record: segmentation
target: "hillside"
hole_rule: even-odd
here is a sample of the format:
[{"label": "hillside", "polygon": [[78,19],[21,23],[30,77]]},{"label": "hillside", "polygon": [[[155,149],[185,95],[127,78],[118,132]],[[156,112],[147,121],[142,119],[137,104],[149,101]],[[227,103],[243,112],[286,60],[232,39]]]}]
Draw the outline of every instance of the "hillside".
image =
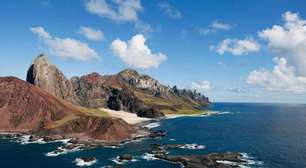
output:
[{"label": "hillside", "polygon": [[105,112],[76,106],[54,96],[38,87],[14,77],[0,77],[0,132],[34,133],[44,135],[57,135],[82,139],[89,139],[107,141],[120,141],[132,137],[137,131],[135,127],[126,123],[126,122],[120,119],[108,117]]},{"label": "hillside", "polygon": [[103,76],[97,73],[92,73],[84,76],[67,79],[60,70],[50,63],[46,55],[39,55],[33,62],[30,67],[27,74],[27,81],[45,90],[51,94],[60,98],[68,101],[76,105],[92,108],[101,108],[99,107],[109,108],[115,110],[122,110],[134,113],[141,117],[158,118],[163,116],[166,114],[195,114],[204,113],[197,107],[208,105],[209,103],[209,99],[198,92],[184,89],[178,89],[176,86],[172,87],[161,84],[159,81],[147,75],[143,75],[132,69],[126,69],[114,75],[105,75]]}]

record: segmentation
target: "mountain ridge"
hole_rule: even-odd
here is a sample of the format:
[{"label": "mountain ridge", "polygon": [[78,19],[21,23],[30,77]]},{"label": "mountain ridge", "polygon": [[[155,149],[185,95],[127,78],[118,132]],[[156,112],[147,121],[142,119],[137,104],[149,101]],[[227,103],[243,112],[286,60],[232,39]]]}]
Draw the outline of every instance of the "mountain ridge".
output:
[{"label": "mountain ridge", "polygon": [[56,96],[77,105],[93,108],[109,108],[115,110],[122,110],[134,113],[141,117],[158,118],[170,113],[174,114],[193,113],[200,113],[199,106],[207,105],[210,103],[208,98],[198,92],[185,89],[179,89],[175,86],[171,87],[162,84],[157,80],[147,75],[140,74],[140,73],[133,69],[126,69],[112,75],[101,75],[95,72],[79,77],[72,77],[71,79],[67,79],[59,69],[48,61],[48,56],[40,54],[32,63],[27,73],[27,81],[38,86]]}]

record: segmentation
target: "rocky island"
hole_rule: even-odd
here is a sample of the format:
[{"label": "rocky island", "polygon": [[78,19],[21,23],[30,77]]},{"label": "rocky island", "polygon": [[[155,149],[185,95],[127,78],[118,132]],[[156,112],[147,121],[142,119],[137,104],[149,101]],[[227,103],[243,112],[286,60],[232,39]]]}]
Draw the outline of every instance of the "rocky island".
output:
[{"label": "rocky island", "polygon": [[[47,56],[41,54],[32,62],[28,70],[26,81],[11,76],[7,77],[0,77],[0,115],[1,117],[0,128],[1,133],[6,133],[6,137],[11,138],[15,138],[26,134],[29,141],[33,141],[37,140],[50,141],[65,139],[70,139],[66,145],[59,147],[55,150],[46,154],[48,156],[57,156],[69,152],[94,148],[101,145],[121,145],[131,140],[146,137],[154,139],[166,135],[166,131],[160,130],[151,130],[145,127],[139,126],[139,122],[144,122],[161,119],[165,116],[170,115],[182,115],[205,114],[199,107],[207,105],[210,103],[208,98],[198,92],[185,89],[178,89],[176,86],[172,87],[163,85],[156,80],[149,76],[140,74],[135,70],[127,69],[113,75],[101,75],[97,73],[93,73],[79,77],[66,78],[62,72],[54,65],[50,63]],[[186,167],[237,167],[238,164],[243,162],[239,153],[220,153],[204,155],[173,156],[168,154],[167,149],[190,148],[183,144],[162,145],[154,144],[151,153],[153,158],[179,163]],[[76,165],[93,165],[96,161],[95,157],[86,157],[75,159]],[[116,162],[128,162],[133,159],[133,155],[127,154],[118,157]],[[202,145],[191,144],[194,149],[203,149],[206,147]]]},{"label": "rocky island", "polygon": [[101,75],[97,73],[93,73],[79,77],[66,78],[62,72],[57,67],[51,63],[46,55],[40,54],[31,64],[28,70],[26,81],[13,77],[0,77],[0,115],[3,122],[0,123],[0,131],[4,132],[19,133],[28,133],[41,136],[51,136],[63,138],[74,138],[80,141],[120,142],[125,140],[148,135],[148,133],[138,127],[134,124],[128,123],[122,118],[115,117],[103,109],[107,109],[118,112],[122,111],[137,115],[139,117],[159,119],[167,114],[194,114],[205,113],[197,107],[209,104],[208,98],[195,91],[166,86],[161,84],[156,80],[146,75],[139,74],[136,70],[128,69],[122,71],[114,75]]}]

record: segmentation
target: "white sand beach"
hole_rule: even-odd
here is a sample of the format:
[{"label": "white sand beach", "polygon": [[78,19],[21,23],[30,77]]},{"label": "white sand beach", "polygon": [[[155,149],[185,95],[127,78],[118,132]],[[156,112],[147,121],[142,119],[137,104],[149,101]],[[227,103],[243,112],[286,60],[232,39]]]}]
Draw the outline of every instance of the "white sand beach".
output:
[{"label": "white sand beach", "polygon": [[107,112],[111,117],[120,118],[127,122],[127,123],[132,124],[137,124],[148,121],[149,121],[153,120],[149,118],[139,117],[134,113],[132,113],[124,111],[117,111],[109,109],[104,108],[100,108],[100,110]]}]

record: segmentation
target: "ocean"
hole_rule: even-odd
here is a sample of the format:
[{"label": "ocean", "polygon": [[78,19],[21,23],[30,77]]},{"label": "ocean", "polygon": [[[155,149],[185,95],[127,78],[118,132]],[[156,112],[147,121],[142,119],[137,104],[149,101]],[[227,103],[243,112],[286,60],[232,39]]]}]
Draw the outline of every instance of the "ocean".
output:
[{"label": "ocean", "polygon": [[[196,154],[203,154],[215,152],[238,152],[243,153],[246,158],[250,160],[249,165],[243,165],[246,167],[289,168],[302,168],[306,167],[306,105],[294,104],[262,104],[240,103],[214,103],[207,109],[217,112],[217,115],[194,117],[182,117],[171,119],[163,120],[156,124],[157,127],[152,129],[162,129],[167,131],[167,135],[159,139],[146,139],[127,144],[118,148],[107,147],[81,151],[77,151],[52,157],[46,155],[61,146],[62,142],[43,144],[21,144],[11,140],[5,139],[0,139],[0,168],[17,168],[21,167],[34,168],[63,168],[78,167],[77,162],[81,167],[82,163],[74,161],[80,157],[94,157],[98,160],[89,167],[99,168],[110,165],[116,165],[115,159],[118,155],[125,154],[132,154],[135,159],[131,162],[120,164],[124,167],[133,168],[160,168],[158,167],[172,168],[181,167],[180,165],[155,159],[146,153],[150,151],[150,144],[154,143],[165,144],[187,144],[184,149],[173,149],[169,150],[170,154],[179,154],[183,155]],[[199,147],[194,150],[193,147]]]}]

